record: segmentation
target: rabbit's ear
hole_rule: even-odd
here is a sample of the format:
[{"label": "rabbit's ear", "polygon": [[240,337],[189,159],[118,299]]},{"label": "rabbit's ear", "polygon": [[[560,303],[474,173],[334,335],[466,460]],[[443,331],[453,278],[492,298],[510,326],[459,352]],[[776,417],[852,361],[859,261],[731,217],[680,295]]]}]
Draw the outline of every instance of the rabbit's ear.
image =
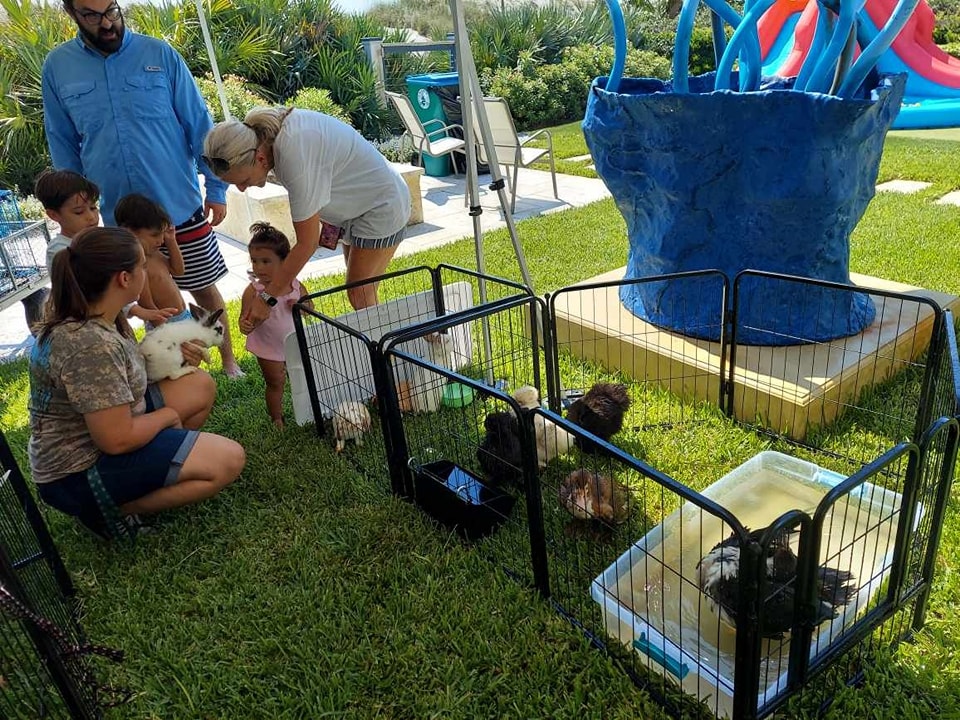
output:
[{"label": "rabbit's ear", "polygon": [[203,320],[203,325],[207,327],[212,327],[217,324],[217,323],[224,311],[221,307],[215,311]]},{"label": "rabbit's ear", "polygon": [[192,303],[188,305],[190,313],[193,318],[199,322],[203,323],[207,315],[207,311],[204,309]]}]

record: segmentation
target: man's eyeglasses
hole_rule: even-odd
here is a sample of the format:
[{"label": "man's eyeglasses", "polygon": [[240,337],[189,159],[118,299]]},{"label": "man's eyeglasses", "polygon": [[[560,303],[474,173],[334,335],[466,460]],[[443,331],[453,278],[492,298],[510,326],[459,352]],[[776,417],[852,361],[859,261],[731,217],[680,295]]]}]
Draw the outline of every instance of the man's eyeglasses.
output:
[{"label": "man's eyeglasses", "polygon": [[[229,160],[219,157],[211,157],[204,155],[201,157],[204,162],[216,175],[221,176],[230,170],[232,163]],[[236,161],[250,153],[255,152],[257,148],[253,147],[243,153],[235,160],[233,164],[236,164]]]},{"label": "man's eyeglasses", "polygon": [[76,15],[88,26],[97,26],[101,24],[104,18],[113,23],[122,17],[121,8],[115,4],[108,7],[103,13],[90,10],[77,11]]}]

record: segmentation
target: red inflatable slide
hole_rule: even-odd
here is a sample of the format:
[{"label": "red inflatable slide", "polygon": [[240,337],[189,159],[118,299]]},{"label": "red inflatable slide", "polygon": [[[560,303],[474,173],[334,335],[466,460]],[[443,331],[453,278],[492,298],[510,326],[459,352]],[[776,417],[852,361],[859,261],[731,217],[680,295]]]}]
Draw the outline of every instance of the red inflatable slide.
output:
[{"label": "red inflatable slide", "polygon": [[[960,60],[941,50],[933,41],[934,13],[925,0],[921,0],[904,28],[877,64],[877,69],[884,73],[908,73],[908,78],[902,118],[894,127],[947,127],[960,126]],[[818,7],[816,0],[778,0],[761,19],[758,28],[765,74],[789,77],[798,74],[812,42],[817,21]],[[897,0],[868,0],[858,19],[858,37],[870,41],[888,20]]]}]

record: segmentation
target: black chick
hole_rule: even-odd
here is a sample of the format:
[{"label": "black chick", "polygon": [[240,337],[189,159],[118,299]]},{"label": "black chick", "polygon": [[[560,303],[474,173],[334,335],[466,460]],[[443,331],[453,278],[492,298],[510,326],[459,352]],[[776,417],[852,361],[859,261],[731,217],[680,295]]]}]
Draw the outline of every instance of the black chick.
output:
[{"label": "black chick", "polygon": [[509,483],[522,488],[522,452],[517,417],[511,412],[495,412],[486,416],[484,423],[486,433],[477,450],[477,458],[487,481],[496,487]]},{"label": "black chick", "polygon": [[[766,597],[763,602],[763,617],[760,629],[761,635],[768,638],[780,638],[792,628],[798,558],[788,543],[791,532],[784,532],[771,543],[766,557]],[[739,587],[740,546],[734,533],[729,538],[715,545],[697,564],[699,586],[725,623],[735,628]],[[852,573],[824,565],[820,567],[817,582],[819,602],[815,623],[819,624],[837,616],[839,608],[848,604],[854,599],[858,590]],[[750,531],[750,538],[758,542],[765,530]]]},{"label": "black chick", "polygon": [[[594,384],[584,396],[570,405],[567,415],[568,419],[586,430],[603,439],[607,440],[621,430],[625,414],[631,402],[625,385],[617,383],[603,383]],[[596,444],[578,437],[575,441],[578,447],[587,452],[595,452]]]}]

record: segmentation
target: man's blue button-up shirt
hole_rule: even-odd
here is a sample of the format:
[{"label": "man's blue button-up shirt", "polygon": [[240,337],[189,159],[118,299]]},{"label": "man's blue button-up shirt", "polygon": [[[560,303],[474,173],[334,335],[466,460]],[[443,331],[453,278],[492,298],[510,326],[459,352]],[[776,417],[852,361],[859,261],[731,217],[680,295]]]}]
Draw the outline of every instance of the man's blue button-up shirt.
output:
[{"label": "man's blue button-up shirt", "polygon": [[205,189],[208,201],[224,204],[226,185],[212,174],[200,158],[204,137],[212,126],[211,116],[182,57],[166,42],[126,30],[120,49],[106,56],[86,46],[80,36],[55,48],[48,56],[41,71],[46,134],[54,167],[79,172],[98,185],[101,192],[101,212],[105,225],[114,225],[113,210],[118,200],[129,193],[142,193],[165,208],[174,224],[182,224],[203,205],[197,175],[198,166],[205,177]]}]

